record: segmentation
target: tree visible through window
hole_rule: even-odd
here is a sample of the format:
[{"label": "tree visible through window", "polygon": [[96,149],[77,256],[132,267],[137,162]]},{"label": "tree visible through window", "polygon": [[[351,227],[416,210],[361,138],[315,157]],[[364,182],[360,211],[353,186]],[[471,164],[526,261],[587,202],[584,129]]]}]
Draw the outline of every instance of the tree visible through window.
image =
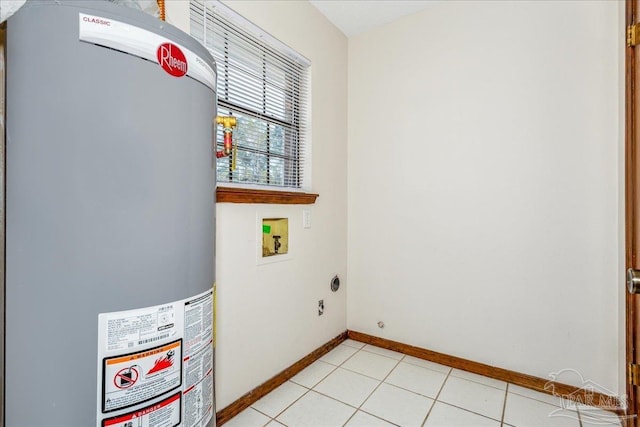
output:
[{"label": "tree visible through window", "polygon": [[[303,181],[305,118],[309,62],[217,1],[203,1],[191,0],[191,34],[208,48],[216,60],[218,80],[217,89],[219,115],[234,115],[238,123],[234,134],[237,150],[234,155],[217,161],[217,177],[219,182],[228,182],[298,188],[302,187]],[[222,128],[217,131],[218,149],[222,148]]]}]

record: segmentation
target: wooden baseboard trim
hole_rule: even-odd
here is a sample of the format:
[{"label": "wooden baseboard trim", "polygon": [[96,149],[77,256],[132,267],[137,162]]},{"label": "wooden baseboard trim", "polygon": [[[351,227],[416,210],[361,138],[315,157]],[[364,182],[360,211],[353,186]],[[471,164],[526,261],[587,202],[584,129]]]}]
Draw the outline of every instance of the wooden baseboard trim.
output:
[{"label": "wooden baseboard trim", "polygon": [[307,355],[273,377],[241,397],[226,407],[216,412],[216,425],[221,426],[235,416],[288,380],[328,352],[347,339],[347,330]]},{"label": "wooden baseboard trim", "polygon": [[422,359],[496,379],[544,393],[558,395],[582,403],[587,402],[591,405],[613,412],[619,415],[624,415],[624,411],[618,397],[595,392],[592,395],[590,390],[556,382],[551,383],[545,379],[457,357],[401,343],[355,331],[347,330],[348,338],[387,349],[399,352]]}]

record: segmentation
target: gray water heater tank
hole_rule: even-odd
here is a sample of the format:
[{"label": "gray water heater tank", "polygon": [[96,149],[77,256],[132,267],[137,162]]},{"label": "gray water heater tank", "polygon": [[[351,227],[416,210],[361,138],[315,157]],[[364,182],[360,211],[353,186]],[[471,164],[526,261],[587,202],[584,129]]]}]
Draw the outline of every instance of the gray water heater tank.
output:
[{"label": "gray water heater tank", "polygon": [[213,346],[215,185],[214,120],[216,114],[215,63],[207,50],[185,33],[143,12],[101,1],[29,1],[7,22],[6,211],[6,273],[4,410],[6,427],[76,427],[99,426],[202,427],[215,425],[213,386]]}]

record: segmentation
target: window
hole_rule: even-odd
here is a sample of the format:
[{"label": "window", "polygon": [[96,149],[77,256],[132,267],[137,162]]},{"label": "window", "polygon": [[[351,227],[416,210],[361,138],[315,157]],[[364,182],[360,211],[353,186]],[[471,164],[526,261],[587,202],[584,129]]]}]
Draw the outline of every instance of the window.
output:
[{"label": "window", "polygon": [[[234,115],[238,123],[233,137],[238,150],[232,155],[217,161],[217,182],[262,185],[298,189],[304,186],[305,127],[309,68],[308,61],[249,22],[218,1],[191,0],[190,5],[191,35],[207,47],[216,60],[218,77],[217,90],[219,115]],[[222,149],[222,128],[218,127],[218,149]]]}]

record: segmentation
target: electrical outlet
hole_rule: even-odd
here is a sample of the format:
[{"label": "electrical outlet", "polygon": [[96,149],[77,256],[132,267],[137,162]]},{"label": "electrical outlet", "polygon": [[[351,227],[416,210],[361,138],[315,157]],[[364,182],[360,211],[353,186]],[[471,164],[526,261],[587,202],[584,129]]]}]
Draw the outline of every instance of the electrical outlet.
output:
[{"label": "electrical outlet", "polygon": [[319,316],[323,315],[324,311],[324,302],[323,300],[319,300],[318,303],[318,316]]}]

